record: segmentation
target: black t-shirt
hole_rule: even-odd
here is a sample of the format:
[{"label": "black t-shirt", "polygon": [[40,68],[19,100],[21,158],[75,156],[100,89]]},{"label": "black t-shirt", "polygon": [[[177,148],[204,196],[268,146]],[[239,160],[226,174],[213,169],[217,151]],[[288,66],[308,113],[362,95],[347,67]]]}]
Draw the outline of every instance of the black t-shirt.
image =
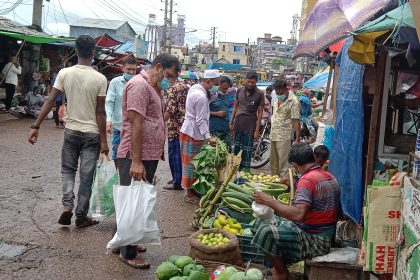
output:
[{"label": "black t-shirt", "polygon": [[256,122],[258,117],[258,109],[260,106],[264,106],[265,102],[264,93],[256,87],[248,97],[247,93],[245,86],[237,91],[235,98],[239,103],[234,122],[234,130],[243,133],[254,134],[256,126]]}]

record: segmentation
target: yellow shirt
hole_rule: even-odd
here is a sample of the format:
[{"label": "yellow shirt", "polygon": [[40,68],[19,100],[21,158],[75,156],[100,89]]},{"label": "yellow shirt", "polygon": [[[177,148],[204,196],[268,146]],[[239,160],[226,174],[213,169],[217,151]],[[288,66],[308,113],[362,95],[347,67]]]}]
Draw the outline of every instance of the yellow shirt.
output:
[{"label": "yellow shirt", "polygon": [[300,113],[300,103],[297,97],[292,93],[290,91],[287,100],[280,104],[278,100],[275,100],[274,103],[273,114],[271,120],[271,132],[270,137],[272,141],[292,141],[293,123],[293,119],[299,119]]},{"label": "yellow shirt", "polygon": [[106,96],[107,84],[107,78],[89,66],[76,65],[71,67],[62,69],[58,74],[53,87],[63,92],[63,102],[67,103],[64,120],[66,128],[86,133],[99,133],[96,118],[97,96]]}]

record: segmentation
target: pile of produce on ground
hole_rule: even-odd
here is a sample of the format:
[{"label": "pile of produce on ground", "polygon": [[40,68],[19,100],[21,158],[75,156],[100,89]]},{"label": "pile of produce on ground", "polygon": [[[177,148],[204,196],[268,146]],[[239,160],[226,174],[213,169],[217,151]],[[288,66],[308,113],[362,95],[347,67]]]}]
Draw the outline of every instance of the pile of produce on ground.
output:
[{"label": "pile of produce on ground", "polygon": [[253,174],[249,172],[241,171],[239,174],[241,179],[242,178],[245,179],[250,182],[261,183],[276,183],[280,182],[280,177],[277,175],[272,175],[261,173],[259,175]]},{"label": "pile of produce on ground", "polygon": [[222,141],[216,137],[217,143],[215,147],[208,144],[204,144],[201,149],[199,153],[195,156],[191,162],[194,167],[194,177],[196,180],[192,186],[193,189],[197,191],[201,195],[205,195],[211,187],[219,185],[216,180],[217,176],[217,170],[225,165],[227,154],[228,156],[228,150],[226,144]]},{"label": "pile of produce on ground", "polygon": [[168,257],[168,260],[159,265],[156,270],[156,276],[158,280],[230,280],[264,280],[263,274],[259,269],[253,268],[243,271],[233,266],[220,265],[213,271],[206,271],[205,267],[195,262],[190,256],[175,256]]},{"label": "pile of produce on ground", "polygon": [[229,239],[222,234],[220,233],[211,233],[207,234],[200,234],[195,238],[198,240],[203,244],[209,246],[221,246],[226,245],[229,241]]},{"label": "pile of produce on ground", "polygon": [[222,214],[218,213],[216,218],[213,223],[213,228],[216,228],[225,230],[233,234],[242,234],[244,230],[241,224],[236,221],[238,220],[235,219]]}]

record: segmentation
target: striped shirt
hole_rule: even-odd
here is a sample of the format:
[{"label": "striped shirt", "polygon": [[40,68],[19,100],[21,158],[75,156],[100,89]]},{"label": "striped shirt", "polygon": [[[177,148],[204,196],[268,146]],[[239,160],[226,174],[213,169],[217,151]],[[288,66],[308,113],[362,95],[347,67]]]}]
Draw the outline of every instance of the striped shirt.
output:
[{"label": "striped shirt", "polygon": [[294,204],[306,204],[310,206],[310,209],[302,223],[295,223],[304,231],[311,233],[329,233],[333,232],[336,224],[338,208],[339,206],[339,186],[337,181],[333,175],[323,169],[317,164],[307,170],[298,181]]}]

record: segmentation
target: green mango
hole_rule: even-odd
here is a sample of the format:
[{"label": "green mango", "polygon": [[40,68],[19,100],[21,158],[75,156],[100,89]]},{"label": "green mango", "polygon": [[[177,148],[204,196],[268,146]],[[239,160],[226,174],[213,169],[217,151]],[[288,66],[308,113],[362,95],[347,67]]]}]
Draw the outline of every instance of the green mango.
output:
[{"label": "green mango", "polygon": [[175,264],[176,260],[180,257],[177,255],[172,255],[174,256],[170,256],[168,259],[168,262],[170,262],[174,264]]},{"label": "green mango", "polygon": [[188,277],[186,276],[177,276],[170,279],[171,280],[187,280]]},{"label": "green mango", "polygon": [[250,280],[264,280],[264,278],[263,274],[261,270],[254,268],[250,268],[252,269],[247,270],[246,275],[247,279]]},{"label": "green mango", "polygon": [[196,271],[192,271],[190,275],[188,276],[187,280],[210,280],[210,276],[204,272]]},{"label": "green mango", "polygon": [[248,280],[247,276],[245,276],[245,272],[237,272],[233,274],[228,280]]},{"label": "green mango", "polygon": [[158,280],[169,280],[174,277],[177,276],[179,276],[180,271],[173,263],[169,262],[164,262],[156,268],[156,276]]},{"label": "green mango", "polygon": [[194,262],[194,261],[191,257],[187,256],[181,256],[177,258],[175,262],[176,267],[179,267],[177,268],[182,269],[189,264],[193,264]]},{"label": "green mango", "polygon": [[237,272],[237,269],[233,267],[227,267],[214,279],[217,280],[229,280],[231,276]]},{"label": "green mango", "polygon": [[192,271],[196,270],[196,265],[192,263],[193,264],[190,264],[186,265],[183,269],[183,276],[189,276]]},{"label": "green mango", "polygon": [[201,265],[197,265],[195,271],[205,272],[205,267]]}]

